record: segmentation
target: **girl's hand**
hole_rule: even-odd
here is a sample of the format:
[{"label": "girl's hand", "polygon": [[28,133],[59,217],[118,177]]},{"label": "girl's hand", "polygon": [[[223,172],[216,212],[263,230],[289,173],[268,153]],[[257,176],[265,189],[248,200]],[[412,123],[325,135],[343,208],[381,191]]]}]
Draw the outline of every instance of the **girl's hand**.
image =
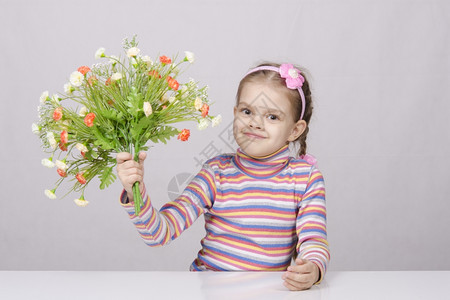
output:
[{"label": "girl's hand", "polygon": [[319,280],[319,275],[320,275],[318,266],[314,263],[310,261],[305,259],[297,258],[295,261],[295,265],[288,267],[286,272],[283,274],[282,279],[284,280],[284,284],[289,290],[294,291],[298,291],[308,289],[315,283]]},{"label": "girl's hand", "polygon": [[117,174],[123,186],[127,193],[129,201],[132,202],[133,200],[133,194],[132,187],[135,182],[139,182],[141,191],[143,189],[144,161],[147,156],[145,152],[139,152],[139,162],[134,161],[133,156],[129,153],[123,152],[117,154],[116,158],[117,162]]}]

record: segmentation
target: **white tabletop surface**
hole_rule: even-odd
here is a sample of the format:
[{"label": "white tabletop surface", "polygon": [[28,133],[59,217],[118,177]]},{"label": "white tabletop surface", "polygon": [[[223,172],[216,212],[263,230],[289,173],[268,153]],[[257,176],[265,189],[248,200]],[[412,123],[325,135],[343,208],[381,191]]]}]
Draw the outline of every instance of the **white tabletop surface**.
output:
[{"label": "white tabletop surface", "polygon": [[295,292],[288,291],[282,284],[281,272],[119,272],[109,271],[105,272],[39,271],[0,271],[0,299],[4,300],[27,299],[63,300],[108,299],[212,299],[216,300],[255,299],[261,300],[268,299],[303,299],[307,300],[328,299],[450,299],[447,288],[450,284],[450,271],[413,271],[375,272],[329,272],[323,282],[307,291]]}]

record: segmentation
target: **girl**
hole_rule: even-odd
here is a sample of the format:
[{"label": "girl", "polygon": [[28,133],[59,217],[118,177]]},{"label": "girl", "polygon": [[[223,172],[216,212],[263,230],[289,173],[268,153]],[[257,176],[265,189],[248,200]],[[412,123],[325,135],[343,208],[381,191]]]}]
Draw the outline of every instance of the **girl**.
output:
[{"label": "girl", "polygon": [[[239,147],[235,154],[220,155],[207,161],[200,171],[176,200],[166,204],[158,211],[152,205],[143,183],[145,152],[139,154],[139,163],[134,161],[129,153],[117,154],[117,173],[124,187],[121,202],[147,245],[154,246],[168,244],[190,226],[200,215],[204,214],[206,234],[201,242],[202,248],[190,267],[191,271],[213,270],[218,271],[286,271],[282,276],[285,286],[291,290],[307,289],[321,281],[325,273],[329,259],[328,243],[326,237],[326,217],[324,184],[322,175],[306,153],[306,139],[312,112],[311,94],[308,82],[298,69],[290,64],[263,64],[249,71],[239,84],[234,111],[233,133]],[[132,184],[139,181],[145,206],[137,217],[134,213]],[[289,157],[289,143],[300,143],[299,158]]]}]

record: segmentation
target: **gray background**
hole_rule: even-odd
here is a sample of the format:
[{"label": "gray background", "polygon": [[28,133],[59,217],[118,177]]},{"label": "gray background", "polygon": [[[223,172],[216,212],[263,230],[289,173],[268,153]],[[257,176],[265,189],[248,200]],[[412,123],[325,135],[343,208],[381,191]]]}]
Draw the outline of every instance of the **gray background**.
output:
[{"label": "gray background", "polygon": [[203,153],[212,146],[223,152],[231,151],[226,135],[232,119],[235,92],[240,79],[250,67],[264,60],[298,63],[310,71],[316,110],[309,137],[309,151],[317,157],[326,180],[329,236],[332,258],[330,270],[449,270],[449,199],[450,138],[448,120],[450,109],[449,94],[450,50],[449,46],[450,8],[447,0],[387,0],[359,1],[353,0],[293,1],[135,1],[48,1],[0,0],[0,31],[1,35],[0,76],[1,91],[0,130],[1,137],[0,270],[186,270],[199,249],[204,230],[202,219],[170,245],[163,248],[147,248],[118,202],[121,187],[118,181],[103,192],[94,184],[87,189],[88,208],[79,208],[72,202],[76,195],[50,201],[43,193],[58,177],[54,171],[41,167],[40,160],[45,156],[40,147],[40,141],[31,133],[30,124],[36,120],[40,93],[47,89],[52,93],[61,91],[71,72],[79,66],[95,64],[94,53],[101,45],[111,54],[119,54],[123,37],[138,34],[142,53],[155,57],[159,54],[171,55],[188,49],[196,54],[197,60],[189,70],[189,75],[210,86],[213,114],[222,113],[224,120],[220,127],[199,132],[190,124],[193,134],[188,144],[173,140],[166,145],[157,145],[150,150],[146,166],[146,183],[155,206],[159,207],[168,200],[168,184],[178,174],[193,174],[199,170],[197,159],[203,160],[214,153]]}]

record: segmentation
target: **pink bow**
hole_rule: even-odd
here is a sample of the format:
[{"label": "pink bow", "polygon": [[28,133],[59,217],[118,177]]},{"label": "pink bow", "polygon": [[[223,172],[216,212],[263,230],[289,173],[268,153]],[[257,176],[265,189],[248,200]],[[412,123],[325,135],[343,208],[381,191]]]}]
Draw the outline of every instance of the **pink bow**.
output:
[{"label": "pink bow", "polygon": [[303,76],[301,75],[299,70],[295,68],[292,64],[281,64],[280,68],[279,69],[280,76],[286,80],[286,86],[291,89],[296,89],[301,88],[305,80]]}]

